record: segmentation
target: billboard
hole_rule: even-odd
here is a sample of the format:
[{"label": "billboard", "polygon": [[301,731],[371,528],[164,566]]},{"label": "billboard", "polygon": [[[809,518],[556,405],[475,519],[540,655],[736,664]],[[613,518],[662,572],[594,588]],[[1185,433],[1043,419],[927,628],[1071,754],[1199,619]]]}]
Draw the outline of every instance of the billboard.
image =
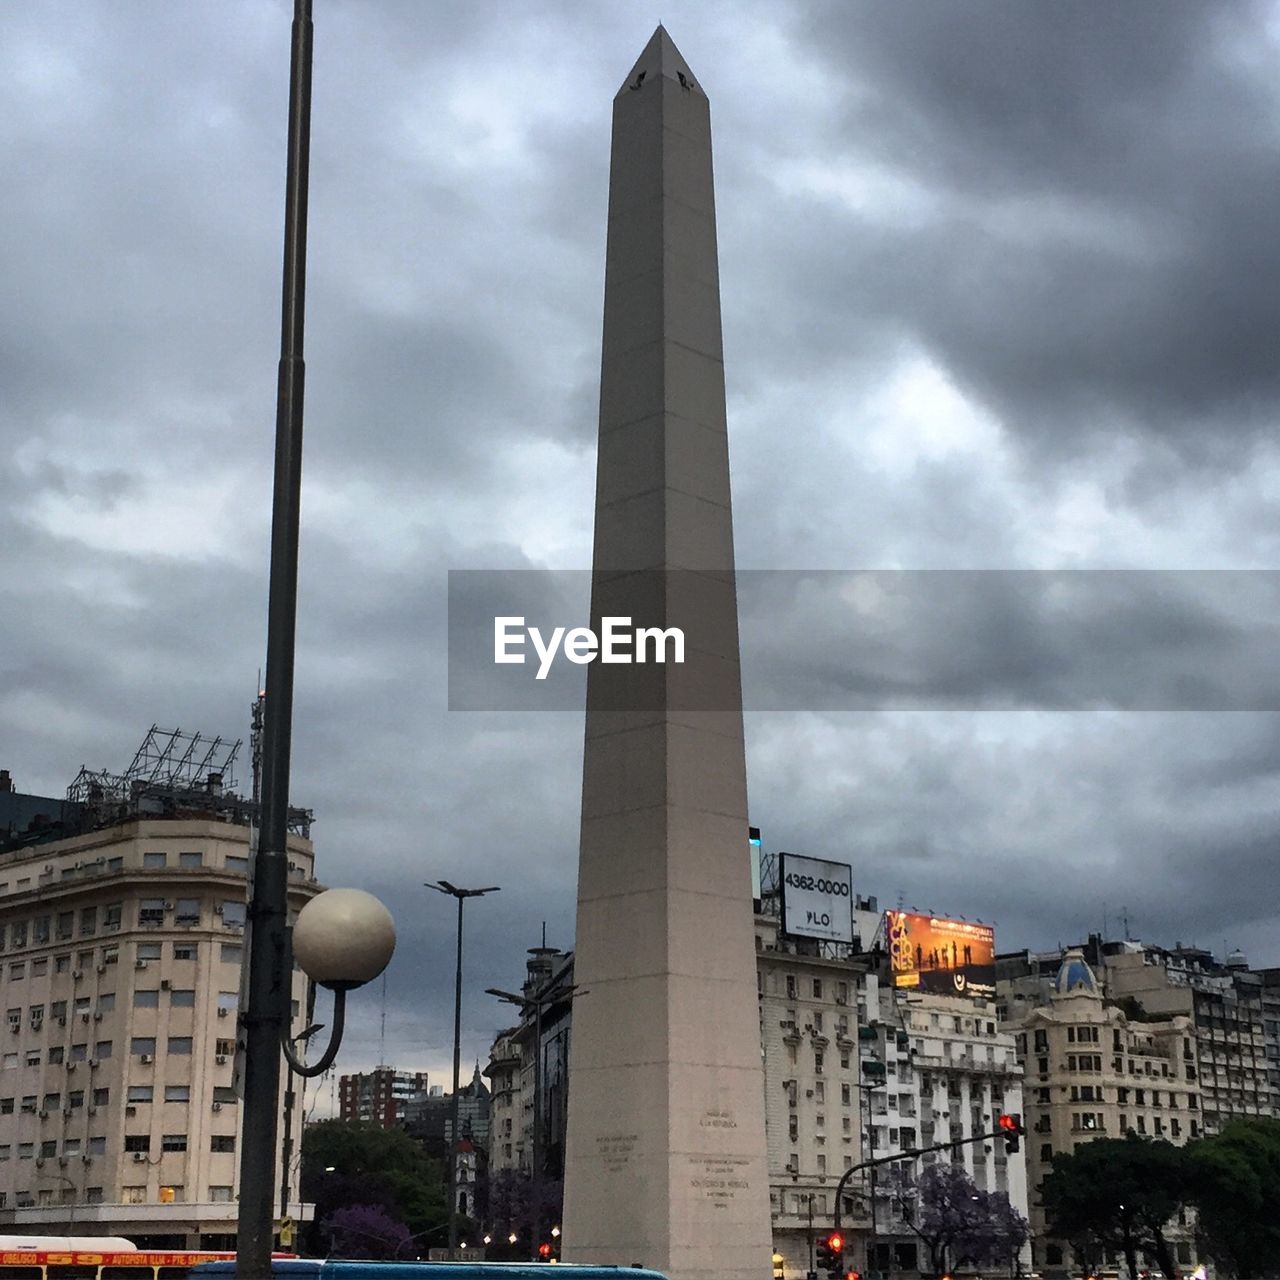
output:
[{"label": "billboard", "polygon": [[995,994],[995,962],[994,929],[989,925],[902,911],[888,911],[886,915],[886,942],[894,986],[940,994],[990,998]]},{"label": "billboard", "polygon": [[847,865],[783,852],[779,854],[779,882],[781,887],[783,931],[788,934],[844,943],[852,943],[852,900],[851,867]]}]

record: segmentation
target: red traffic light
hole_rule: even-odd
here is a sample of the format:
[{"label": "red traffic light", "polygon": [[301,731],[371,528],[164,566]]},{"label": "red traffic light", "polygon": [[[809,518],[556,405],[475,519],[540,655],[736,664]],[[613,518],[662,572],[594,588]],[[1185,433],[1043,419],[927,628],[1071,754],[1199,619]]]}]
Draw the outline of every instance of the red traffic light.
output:
[{"label": "red traffic light", "polygon": [[1020,1130],[1020,1122],[1018,1117],[1010,1114],[1001,1114],[998,1119],[998,1127],[1003,1131],[1017,1134]]},{"label": "red traffic light", "polygon": [[548,1242],[544,1242],[539,1245],[538,1250],[539,1256],[544,1259],[548,1258],[552,1255],[553,1249],[552,1245]]},{"label": "red traffic light", "polygon": [[833,1232],[826,1238],[825,1243],[828,1250],[834,1254],[839,1254],[843,1251],[844,1243],[843,1236],[838,1232]]}]

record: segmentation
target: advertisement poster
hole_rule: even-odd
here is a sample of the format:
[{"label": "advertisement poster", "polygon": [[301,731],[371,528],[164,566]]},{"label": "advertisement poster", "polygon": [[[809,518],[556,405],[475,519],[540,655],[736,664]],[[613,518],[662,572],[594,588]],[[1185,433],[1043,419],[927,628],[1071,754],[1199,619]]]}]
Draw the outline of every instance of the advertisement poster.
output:
[{"label": "advertisement poster", "polygon": [[991,998],[995,990],[995,952],[993,927],[985,924],[902,911],[888,911],[886,915],[886,940],[894,986],[941,994]]},{"label": "advertisement poster", "polygon": [[780,853],[779,873],[782,892],[783,931],[787,934],[845,943],[852,943],[852,893],[851,866],[787,853]]}]

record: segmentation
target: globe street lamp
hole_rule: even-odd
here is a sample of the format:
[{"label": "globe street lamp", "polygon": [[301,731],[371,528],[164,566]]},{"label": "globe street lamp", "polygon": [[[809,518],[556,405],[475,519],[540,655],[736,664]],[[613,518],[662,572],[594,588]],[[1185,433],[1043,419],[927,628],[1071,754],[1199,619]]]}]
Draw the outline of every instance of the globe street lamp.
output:
[{"label": "globe street lamp", "polygon": [[454,1031],[453,1052],[453,1089],[451,1105],[451,1121],[452,1131],[449,1146],[449,1193],[450,1197],[448,1245],[451,1261],[457,1247],[457,1146],[459,1138],[460,1040],[462,973],[463,907],[466,899],[500,891],[499,887],[493,886],[477,889],[461,889],[442,879],[436,882],[427,882],[424,886],[456,898],[457,904]]},{"label": "globe street lamp", "polygon": [[[291,1048],[288,1017],[279,1031],[278,1050],[272,1045],[275,1068],[273,1091],[278,1086],[281,1053],[295,1074],[315,1078],[330,1067],[336,1056],[344,1030],[346,993],[377,977],[387,965],[395,948],[395,925],[386,907],[373,896],[357,889],[329,889],[309,901],[301,910],[291,932],[283,934],[284,974],[292,971],[287,959],[290,951],[310,981],[334,992],[334,1012],[329,1044],[316,1064],[300,1062]],[[240,1186],[263,1184],[267,1189],[265,1204],[241,1201],[237,1247],[237,1274],[245,1280],[260,1280],[271,1273],[270,1255],[273,1236],[270,1187],[275,1151],[275,1120],[277,1097],[272,1093],[269,1110],[263,1094],[271,1073],[259,1070],[253,1077],[246,1071],[246,1118],[241,1139]],[[248,1105],[252,1099],[260,1124],[248,1124]]]}]

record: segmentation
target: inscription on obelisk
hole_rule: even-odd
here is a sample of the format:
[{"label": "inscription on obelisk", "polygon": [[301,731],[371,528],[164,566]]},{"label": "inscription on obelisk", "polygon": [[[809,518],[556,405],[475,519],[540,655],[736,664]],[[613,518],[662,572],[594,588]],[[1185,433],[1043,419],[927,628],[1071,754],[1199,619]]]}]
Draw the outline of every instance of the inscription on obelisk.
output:
[{"label": "inscription on obelisk", "polygon": [[[738,636],[708,99],[664,29],[658,28],[614,100],[593,575],[592,617],[642,615],[645,624],[684,627],[693,658],[684,668],[589,668],[574,981],[589,994],[574,1002],[563,1224],[565,1261],[655,1266],[677,1280],[757,1280],[770,1274],[771,1238],[752,913]],[[618,701],[618,688],[644,692],[642,702]]]}]

